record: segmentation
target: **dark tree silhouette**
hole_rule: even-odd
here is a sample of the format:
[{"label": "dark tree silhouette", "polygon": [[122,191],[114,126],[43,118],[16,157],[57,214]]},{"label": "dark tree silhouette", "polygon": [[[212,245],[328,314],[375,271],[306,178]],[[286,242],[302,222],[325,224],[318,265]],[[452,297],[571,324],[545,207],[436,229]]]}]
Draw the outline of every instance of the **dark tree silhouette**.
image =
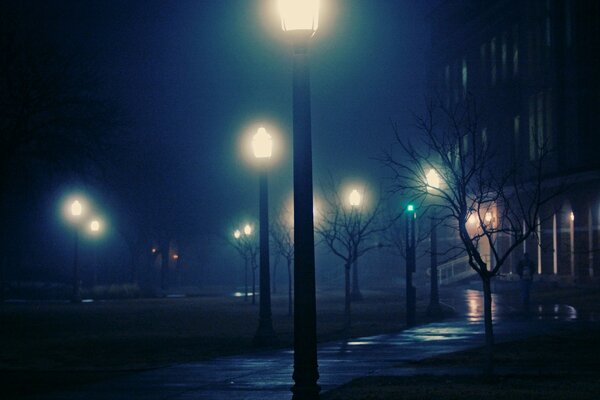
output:
[{"label": "dark tree silhouette", "polygon": [[[384,200],[382,196],[376,197],[364,187],[357,188],[355,194],[345,191],[335,181],[331,176],[328,181],[321,185],[325,204],[317,216],[318,222],[315,226],[315,230],[330,252],[344,261],[345,281],[345,328],[349,329],[351,325],[351,283],[350,276],[352,265],[356,271],[358,259],[372,250],[381,246],[381,234],[390,226],[390,222],[382,218]],[[355,278],[357,294],[358,290],[357,272]],[[350,196],[356,197],[352,200]]]},{"label": "dark tree silhouette", "polygon": [[288,277],[288,316],[292,316],[293,312],[292,289],[293,280],[292,282],[293,271],[292,270],[294,258],[293,225],[293,213],[285,208],[283,208],[272,222],[271,228],[270,230],[275,252],[280,256],[285,259],[287,267]]},{"label": "dark tree silhouette", "polygon": [[[425,115],[417,118],[417,126],[420,133],[415,140],[406,140],[396,125],[394,129],[396,141],[400,146],[402,154],[386,153],[382,160],[394,173],[394,191],[422,202],[428,198],[446,228],[454,231],[460,239],[460,246],[454,250],[466,252],[469,266],[476,272],[482,281],[484,297],[484,320],[487,355],[485,372],[489,377],[493,372],[493,340],[491,279],[495,277],[512,252],[528,238],[536,235],[541,215],[540,210],[562,191],[561,185],[545,185],[545,164],[550,154],[548,143],[535,143],[537,157],[533,159],[499,157],[478,124],[480,119],[473,99],[469,97],[466,101],[449,108],[442,101],[433,101],[428,104]],[[425,177],[430,170],[435,170],[441,179],[440,187],[429,186]],[[511,240],[499,240],[500,236]]]},{"label": "dark tree silhouette", "polygon": [[259,244],[255,234],[251,233],[245,233],[243,229],[235,231],[233,235],[227,235],[226,238],[227,243],[233,247],[244,260],[244,278],[245,284],[244,301],[247,301],[248,295],[248,268],[250,267],[253,276],[252,279],[252,304],[255,304],[255,270],[258,268],[257,257],[259,253]]}]

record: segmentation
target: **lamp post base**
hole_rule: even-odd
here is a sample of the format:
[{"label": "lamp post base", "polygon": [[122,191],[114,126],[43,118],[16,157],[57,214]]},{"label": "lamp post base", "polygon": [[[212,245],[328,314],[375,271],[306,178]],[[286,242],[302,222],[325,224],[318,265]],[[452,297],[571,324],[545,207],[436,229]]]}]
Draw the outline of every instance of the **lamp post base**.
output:
[{"label": "lamp post base", "polygon": [[256,347],[265,347],[272,346],[276,344],[277,337],[275,332],[271,324],[265,323],[260,323],[256,333],[253,339],[253,345]]},{"label": "lamp post base", "polygon": [[437,303],[430,303],[427,308],[426,313],[426,314],[429,318],[438,319],[443,318],[444,314],[441,306],[439,302]]},{"label": "lamp post base", "polygon": [[317,400],[320,398],[319,394],[321,389],[319,385],[315,384],[311,384],[301,385],[296,384],[291,388],[292,394],[293,392],[292,400]]}]

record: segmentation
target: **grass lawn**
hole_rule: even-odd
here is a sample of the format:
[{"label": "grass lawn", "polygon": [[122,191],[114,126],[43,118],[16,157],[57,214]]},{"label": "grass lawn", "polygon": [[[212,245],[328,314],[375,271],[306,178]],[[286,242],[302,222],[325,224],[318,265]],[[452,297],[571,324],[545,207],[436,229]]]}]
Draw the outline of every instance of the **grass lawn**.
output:
[{"label": "grass lawn", "polygon": [[[145,368],[204,359],[220,355],[235,354],[253,350],[252,342],[258,323],[258,305],[243,302],[243,298],[211,297],[147,299],[110,301],[79,304],[57,303],[0,304],[0,370],[123,370]],[[353,304],[353,328],[349,335],[358,336],[397,331],[403,326],[403,306],[399,295],[376,292],[366,292],[364,301]],[[321,342],[345,337],[349,334],[343,330],[343,300],[341,293],[318,297],[318,336]],[[291,346],[293,337],[293,318],[287,317],[287,297],[278,295],[273,297],[273,324],[278,336],[277,346]]]}]

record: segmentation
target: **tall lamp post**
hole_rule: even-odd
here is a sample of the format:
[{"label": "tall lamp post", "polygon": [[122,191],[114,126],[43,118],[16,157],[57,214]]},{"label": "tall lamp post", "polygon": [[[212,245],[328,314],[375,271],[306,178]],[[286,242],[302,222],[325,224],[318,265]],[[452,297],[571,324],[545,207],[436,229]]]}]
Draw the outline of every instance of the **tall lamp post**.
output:
[{"label": "tall lamp post", "polygon": [[[358,279],[357,257],[356,253],[356,249],[353,249],[352,260],[352,289],[350,297],[352,301],[359,301],[363,299],[362,295],[359,288]],[[353,212],[359,213],[360,212],[359,208],[362,202],[362,195],[357,189],[353,189],[350,194],[348,199],[349,203],[352,208]],[[361,218],[355,214],[354,217]],[[359,222],[358,220],[353,222]],[[353,225],[353,230],[355,227]]]},{"label": "tall lamp post", "polygon": [[83,209],[82,203],[78,200],[74,200],[70,206],[70,213],[75,223],[74,238],[74,249],[72,285],[73,285],[72,292],[71,303],[80,303],[81,301],[80,285],[79,270],[78,249],[79,245],[79,224]]},{"label": "tall lamp post", "polygon": [[308,47],[309,41],[318,28],[319,0],[279,0],[279,6],[282,28],[291,39],[293,47],[293,136],[294,222],[294,251],[295,257],[294,280],[294,367],[293,378],[295,383],[292,389],[294,400],[319,398],[320,387],[317,383],[319,377],[317,359],[316,322],[315,262],[314,249],[313,198],[310,89]]},{"label": "tall lamp post", "polygon": [[[94,246],[93,259],[93,286],[96,286],[97,282],[98,259],[97,250],[97,246]],[[100,234],[101,224],[99,220],[97,219],[93,219],[90,223],[89,228],[92,235],[97,236]]]},{"label": "tall lamp post", "polygon": [[415,227],[416,215],[414,205],[408,204],[406,211],[406,225],[405,229],[406,235],[406,325],[410,327],[414,326],[416,322],[416,289],[413,285],[412,280],[412,275],[416,270],[416,246]]},{"label": "tall lamp post", "polygon": [[261,163],[260,167],[259,188],[259,246],[260,250],[259,277],[260,288],[259,319],[259,325],[254,338],[254,345],[261,346],[272,344],[275,334],[272,323],[270,284],[269,238],[268,199],[268,186],[267,167],[268,162],[271,157],[273,144],[271,136],[264,127],[260,127],[252,140],[252,147],[254,155]]},{"label": "tall lamp post", "polygon": [[[432,207],[431,223],[430,230],[430,289],[430,301],[427,310],[427,315],[431,317],[442,317],[442,311],[439,300],[438,274],[437,263],[437,224],[435,207]],[[434,191],[440,189],[440,178],[435,169],[430,169],[426,175],[426,182],[428,191]]]}]

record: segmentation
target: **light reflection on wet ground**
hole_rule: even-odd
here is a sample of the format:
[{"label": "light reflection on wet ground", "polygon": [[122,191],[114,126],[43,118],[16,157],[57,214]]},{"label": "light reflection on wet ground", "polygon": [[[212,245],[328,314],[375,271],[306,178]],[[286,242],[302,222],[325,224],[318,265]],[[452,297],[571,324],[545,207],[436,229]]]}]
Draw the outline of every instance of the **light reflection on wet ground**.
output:
[{"label": "light reflection on wet ground", "polygon": [[[572,306],[563,304],[539,305],[532,304],[528,311],[523,310],[519,303],[519,299],[511,298],[504,294],[492,294],[492,315],[494,323],[498,323],[502,321],[525,318],[534,318],[539,320],[572,321],[584,319],[591,321],[597,320],[592,312],[584,316],[579,314],[577,310]],[[455,309],[459,315],[464,316],[468,322],[475,323],[482,323],[484,314],[483,297],[483,292],[477,290],[469,289],[464,291],[464,296],[456,296],[446,299],[442,299],[442,301]]]}]

